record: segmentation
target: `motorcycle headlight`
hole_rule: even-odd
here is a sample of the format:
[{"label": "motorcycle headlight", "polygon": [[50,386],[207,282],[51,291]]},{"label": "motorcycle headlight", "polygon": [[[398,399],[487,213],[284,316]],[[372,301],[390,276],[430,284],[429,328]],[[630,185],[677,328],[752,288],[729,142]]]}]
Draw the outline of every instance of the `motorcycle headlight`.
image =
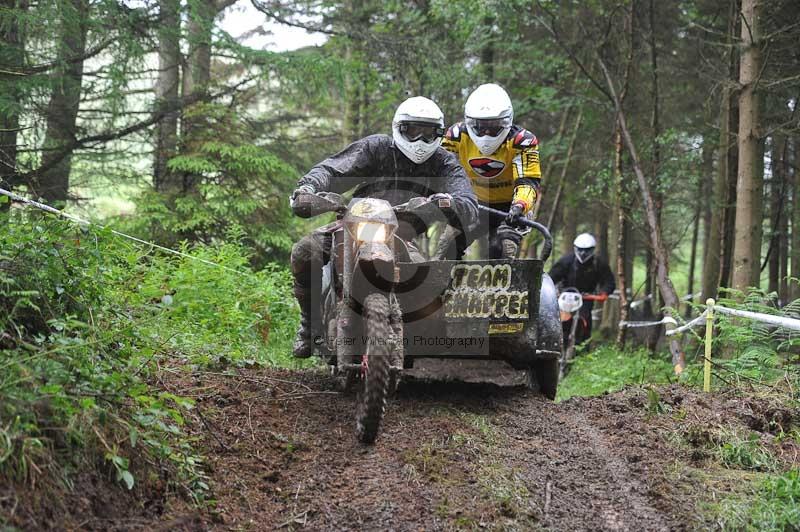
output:
[{"label": "motorcycle headlight", "polygon": [[386,225],[372,222],[361,222],[357,224],[356,235],[357,240],[368,242],[385,242],[389,235]]}]

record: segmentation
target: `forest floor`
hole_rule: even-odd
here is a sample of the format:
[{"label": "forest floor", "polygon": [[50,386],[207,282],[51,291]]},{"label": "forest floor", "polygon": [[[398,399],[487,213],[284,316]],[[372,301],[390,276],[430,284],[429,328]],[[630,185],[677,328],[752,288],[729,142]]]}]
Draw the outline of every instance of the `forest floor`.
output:
[{"label": "forest floor", "polygon": [[[774,436],[799,415],[767,399],[745,398],[731,394],[708,395],[680,385],[629,389],[595,398],[575,398],[555,404],[521,387],[416,381],[404,382],[387,409],[384,426],[376,445],[365,447],[356,443],[352,413],[355,395],[335,393],[333,380],[320,370],[293,371],[263,369],[185,373],[163,383],[172,392],[194,397],[197,403],[188,423],[207,459],[213,503],[202,509],[174,495],[154,505],[134,496],[128,506],[108,506],[104,516],[93,518],[91,510],[65,512],[55,527],[112,530],[369,530],[536,529],[561,530],[682,530],[708,527],[711,518],[703,509],[747,485],[749,472],[723,467],[713,458],[721,434],[757,434],[786,469],[800,465],[800,443]],[[98,489],[85,491],[82,498],[109,497]],[[100,506],[88,500],[87,508]]]}]

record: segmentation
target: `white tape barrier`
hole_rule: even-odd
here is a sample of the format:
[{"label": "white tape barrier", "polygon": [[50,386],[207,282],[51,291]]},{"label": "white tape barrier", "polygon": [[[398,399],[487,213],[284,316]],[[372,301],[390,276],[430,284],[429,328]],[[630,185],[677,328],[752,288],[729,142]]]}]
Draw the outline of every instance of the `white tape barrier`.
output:
[{"label": "white tape barrier", "polygon": [[670,336],[682,333],[696,326],[704,324],[707,313],[707,309],[697,317],[689,322],[675,329],[665,331],[665,336]]},{"label": "white tape barrier", "polygon": [[642,321],[638,322],[622,321],[619,322],[619,328],[639,328],[657,326],[665,324],[670,324],[677,325],[677,323],[672,317],[666,316],[659,321],[651,322],[646,322]]},{"label": "white tape barrier", "polygon": [[721,306],[714,305],[714,311],[733,316],[750,319],[764,323],[796,331],[800,331],[800,320],[792,318],[746,311],[735,309],[731,309]]},{"label": "white tape barrier", "polygon": [[[786,317],[727,308],[723,306],[715,306],[713,308],[715,312],[753,320],[779,327],[796,331],[800,331],[800,319],[790,318]],[[675,329],[669,329],[665,332],[666,336],[670,336],[682,333],[694,327],[704,324],[708,310],[705,310],[703,313],[689,322]],[[658,326],[669,323],[676,324],[675,320],[669,317],[665,317],[661,320],[652,322],[633,322],[621,321],[619,324],[620,329],[626,327],[630,328]]]},{"label": "white tape barrier", "polygon": [[645,304],[648,301],[652,300],[653,296],[650,294],[641,299],[636,300],[630,303],[630,308],[632,309],[636,309],[641,306]]}]

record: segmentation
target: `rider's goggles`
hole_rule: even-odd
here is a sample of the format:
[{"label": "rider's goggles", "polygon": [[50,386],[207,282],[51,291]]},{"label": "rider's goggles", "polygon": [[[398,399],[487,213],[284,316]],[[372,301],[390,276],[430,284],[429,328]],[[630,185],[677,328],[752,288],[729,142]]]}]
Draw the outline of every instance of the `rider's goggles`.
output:
[{"label": "rider's goggles", "polygon": [[427,143],[431,143],[444,135],[444,128],[436,124],[425,122],[403,122],[399,124],[399,130],[403,137],[410,142],[414,142],[420,139]]},{"label": "rider's goggles", "polygon": [[580,263],[584,263],[588,260],[594,255],[595,249],[594,247],[586,248],[581,248],[575,247],[575,253],[577,258]]},{"label": "rider's goggles", "polygon": [[488,119],[477,119],[466,117],[466,125],[479,137],[488,136],[495,137],[501,134],[503,130],[511,126],[511,117],[496,118]]}]

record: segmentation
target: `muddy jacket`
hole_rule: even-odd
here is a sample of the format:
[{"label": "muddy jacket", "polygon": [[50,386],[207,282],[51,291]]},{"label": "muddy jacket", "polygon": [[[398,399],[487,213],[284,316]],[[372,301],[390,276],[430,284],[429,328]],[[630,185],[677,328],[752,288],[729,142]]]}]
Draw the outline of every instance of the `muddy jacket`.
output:
[{"label": "muddy jacket", "polygon": [[518,203],[522,205],[525,213],[532,210],[536,202],[541,179],[538,139],[533,133],[516,125],[512,126],[505,140],[489,157],[482,154],[469,135],[464,124],[460,122],[453,125],[448,129],[441,145],[453,153],[457,154],[475,189],[479,201],[486,204],[493,205]]},{"label": "muddy jacket", "polygon": [[457,158],[443,148],[439,148],[428,160],[421,164],[415,164],[403,155],[388,135],[376,134],[357,140],[338,153],[320,162],[298,181],[298,186],[311,185],[318,192],[324,191],[342,193],[355,188],[353,197],[367,197],[384,199],[394,206],[405,202],[414,197],[426,197],[436,193],[449,193],[453,198],[451,224],[462,229],[466,234],[471,234],[477,223],[477,200],[466,175]]}]

